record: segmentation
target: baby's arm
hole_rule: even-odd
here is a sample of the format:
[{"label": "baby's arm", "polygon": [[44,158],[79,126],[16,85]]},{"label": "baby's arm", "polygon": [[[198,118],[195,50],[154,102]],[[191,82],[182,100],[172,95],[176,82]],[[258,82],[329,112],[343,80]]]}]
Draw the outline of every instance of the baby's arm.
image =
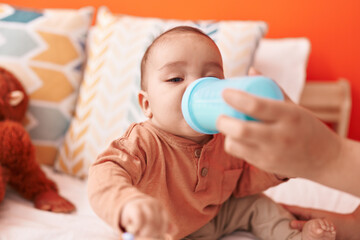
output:
[{"label": "baby's arm", "polygon": [[115,141],[104,153],[100,155],[94,164],[90,167],[88,182],[88,194],[90,203],[95,212],[104,220],[113,227],[121,232],[127,231],[132,233],[136,236],[147,237],[159,236],[169,229],[160,226],[168,226],[168,218],[166,213],[162,206],[157,200],[138,190],[135,186],[141,179],[145,162],[139,154],[129,153],[129,151],[125,151],[120,141]]},{"label": "baby's arm", "polygon": [[277,185],[287,180],[287,178],[274,174],[266,172],[251,165],[245,162],[241,177],[239,178],[236,190],[234,192],[235,197],[242,197],[259,193],[264,191],[269,188]]}]

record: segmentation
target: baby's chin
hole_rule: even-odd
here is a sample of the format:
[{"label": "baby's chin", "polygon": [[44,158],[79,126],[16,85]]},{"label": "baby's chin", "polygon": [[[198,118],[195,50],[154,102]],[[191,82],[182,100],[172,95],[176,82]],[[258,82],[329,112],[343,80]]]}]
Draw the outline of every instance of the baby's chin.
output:
[{"label": "baby's chin", "polygon": [[191,138],[191,140],[197,143],[202,145],[205,144],[210,141],[213,137],[213,135],[201,135],[203,136],[195,137]]},{"label": "baby's chin", "polygon": [[188,139],[200,144],[206,143],[208,140],[212,138],[212,135],[208,135],[206,134],[200,133],[191,128],[185,121],[181,122],[179,122],[176,127],[172,126],[165,126],[157,125],[157,127],[167,132],[182,138]]},{"label": "baby's chin", "polygon": [[188,125],[188,129],[185,129],[188,131],[184,131],[181,135],[181,137],[183,137],[198,143],[201,144],[203,144],[209,141],[212,137],[212,135],[208,135],[206,134],[200,133],[194,130],[189,126]]}]

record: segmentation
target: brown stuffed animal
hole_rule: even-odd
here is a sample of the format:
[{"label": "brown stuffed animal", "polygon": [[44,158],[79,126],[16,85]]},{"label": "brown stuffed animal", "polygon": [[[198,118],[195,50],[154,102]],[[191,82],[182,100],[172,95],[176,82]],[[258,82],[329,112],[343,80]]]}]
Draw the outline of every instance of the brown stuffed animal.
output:
[{"label": "brown stuffed animal", "polygon": [[25,198],[33,201],[36,208],[43,210],[68,213],[75,210],[75,206],[67,200],[59,195],[56,184],[47,178],[45,174],[41,169],[35,158],[35,149],[27,132],[20,122],[24,118],[27,108],[29,99],[22,85],[14,75],[0,67],[0,203],[3,199],[5,194],[5,188],[7,183],[20,193]]}]

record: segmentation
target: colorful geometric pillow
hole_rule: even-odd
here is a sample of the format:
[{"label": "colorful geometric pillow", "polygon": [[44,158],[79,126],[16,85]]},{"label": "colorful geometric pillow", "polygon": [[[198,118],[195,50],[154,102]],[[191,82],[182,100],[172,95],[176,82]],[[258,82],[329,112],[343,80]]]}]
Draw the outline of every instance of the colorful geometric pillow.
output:
[{"label": "colorful geometric pillow", "polygon": [[6,4],[0,4],[0,66],[12,72],[21,81],[30,97],[29,110],[24,124],[36,146],[37,160],[41,163],[52,165],[55,160],[59,146],[63,139],[73,114],[79,87],[82,78],[85,59],[85,42],[92,19],[93,9],[88,7],[77,10],[54,9],[34,10],[16,8]]},{"label": "colorful geometric pillow", "polygon": [[188,25],[200,28],[216,41],[222,53],[225,68],[224,70],[227,77],[246,75],[248,69],[251,65],[255,51],[259,41],[267,31],[267,25],[263,22],[241,21],[190,21],[166,20],[155,18],[145,18],[122,15],[113,15],[107,8],[103,7],[98,11],[96,24],[91,35],[88,60],[83,82],[81,86],[79,98],[76,108],[76,114],[65,137],[65,141],[59,152],[60,154],[55,166],[59,170],[81,177],[85,177],[90,165],[96,158],[98,154],[106,148],[111,141],[121,136],[130,123],[141,121],[145,119],[138,105],[137,96],[139,90],[140,74],[140,61],[147,47],[157,35],[170,28],[180,25]]}]

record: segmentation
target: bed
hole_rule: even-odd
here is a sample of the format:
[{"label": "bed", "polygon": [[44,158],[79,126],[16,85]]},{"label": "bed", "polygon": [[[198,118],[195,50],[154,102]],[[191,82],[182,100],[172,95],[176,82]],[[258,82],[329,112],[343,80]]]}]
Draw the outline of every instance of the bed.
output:
[{"label": "bed", "polygon": [[[75,204],[77,208],[76,212],[69,214],[60,214],[43,211],[34,208],[32,203],[20,197],[17,193],[9,188],[4,201],[0,206],[0,240],[38,240],[42,239],[67,240],[77,240],[81,239],[92,240],[119,240],[119,234],[95,215],[90,206],[87,198],[86,189],[86,181],[78,179],[56,171],[49,167],[44,166],[43,169],[49,177],[55,181],[61,190],[61,194],[69,199]],[[348,194],[337,191],[303,179],[293,179],[288,182],[272,188],[266,191],[266,194],[279,202],[323,209],[345,213],[350,212],[356,208],[360,202],[360,199]],[[256,239],[248,233],[235,232],[233,235],[222,238],[225,240]]]},{"label": "bed", "polygon": [[[9,24],[5,21],[0,21],[0,27],[14,27],[31,32],[35,40],[42,39],[39,50],[33,45],[34,50],[27,49],[23,56],[9,57],[0,52],[0,65],[13,71],[23,82],[30,95],[31,103],[26,124],[37,150],[38,158],[47,176],[58,184],[61,194],[76,205],[76,212],[69,214],[58,214],[35,209],[32,203],[22,198],[9,187],[4,200],[0,205],[0,240],[26,240],[52,239],[56,240],[101,239],[108,240],[119,239],[119,234],[94,214],[88,202],[86,191],[86,176],[88,167],[91,162],[85,162],[84,159],[93,159],[101,148],[117,136],[132,121],[139,121],[143,119],[134,99],[138,90],[135,86],[138,76],[138,71],[123,72],[118,69],[129,69],[141,55],[144,46],[150,42],[153,36],[130,38],[128,33],[138,24],[136,34],[145,34],[154,25],[153,35],[167,27],[175,25],[172,21],[164,23],[158,19],[146,19],[127,16],[123,18],[115,15],[105,8],[99,9],[97,22],[88,38],[84,38],[91,23],[92,8],[84,8],[79,10],[62,12],[55,10],[46,10],[42,13],[36,12],[28,16],[27,22]],[[310,41],[305,38],[263,39],[267,26],[263,23],[255,23],[257,31],[248,33],[255,36],[236,36],[238,41],[252,39],[244,49],[236,50],[235,58],[245,51],[248,55],[246,59],[235,59],[230,56],[233,51],[225,54],[225,63],[239,62],[244,64],[245,68],[230,67],[227,72],[235,74],[248,69],[251,65],[264,74],[276,80],[294,102],[308,103],[301,98],[305,84],[307,61],[310,50]],[[266,194],[278,202],[322,209],[345,213],[353,211],[360,204],[360,199],[352,196],[303,179],[292,179],[287,182],[267,190]],[[49,55],[38,54],[46,48],[46,43],[53,47],[44,35],[36,35],[39,29],[50,32],[59,31],[71,40],[75,48],[68,49],[62,42],[60,55],[68,50],[77,52],[74,58],[63,64],[50,62]],[[55,91],[46,88],[45,80],[37,78],[29,65],[57,70],[68,78],[68,86],[65,81],[58,82]],[[197,24],[209,33],[219,34],[218,28],[223,22],[197,22],[191,24]],[[120,55],[128,61],[115,66],[108,60],[121,59],[117,54],[125,54],[121,45],[135,45],[130,56]],[[238,232],[223,238],[228,240],[245,239],[255,239],[251,234]],[[2,5],[1,18],[6,18],[19,11],[7,5]],[[59,96],[60,100],[55,103],[52,99],[62,88],[67,89],[66,96]],[[136,80],[129,82],[113,81],[125,76],[130,76]],[[55,115],[48,119],[42,119],[50,109]],[[119,40],[119,33],[125,29],[127,38]],[[216,35],[218,43],[226,42],[222,36]],[[1,38],[2,41],[18,42],[20,40]],[[243,23],[234,23],[233,27],[243,28]],[[84,48],[86,41],[90,46],[86,54]],[[81,70],[81,64],[86,64],[85,74]],[[348,117],[345,117],[341,124],[348,124]],[[141,42],[134,42],[134,39],[145,39]],[[348,127],[341,127],[342,134]],[[113,121],[121,116],[122,121]],[[125,27],[124,22],[129,24],[130,28]]]}]

